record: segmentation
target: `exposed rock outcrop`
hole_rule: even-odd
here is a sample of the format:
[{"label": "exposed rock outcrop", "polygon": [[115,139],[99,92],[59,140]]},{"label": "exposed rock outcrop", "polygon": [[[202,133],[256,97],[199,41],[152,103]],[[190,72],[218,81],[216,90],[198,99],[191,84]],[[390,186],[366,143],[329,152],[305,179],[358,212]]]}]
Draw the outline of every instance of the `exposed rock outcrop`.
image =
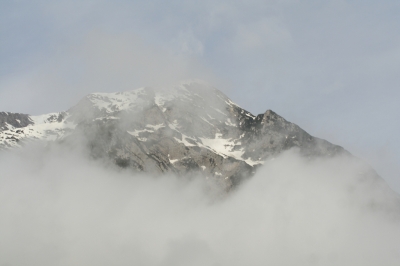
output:
[{"label": "exposed rock outcrop", "polygon": [[311,157],[332,156],[338,154],[350,154],[341,147],[310,135],[295,124],[289,122],[271,110],[256,116],[238,106],[219,90],[200,82],[188,82],[167,90],[147,88],[115,93],[97,93],[89,94],[76,105],[66,112],[37,116],[7,113],[0,113],[0,148],[8,148],[22,145],[27,141],[35,139],[50,141],[74,142],[74,140],[83,138],[93,157],[111,160],[120,167],[130,168],[136,171],[159,173],[171,172],[180,175],[186,175],[191,172],[215,179],[229,188],[240,182],[254,173],[257,167],[267,160],[286,150],[297,147],[304,156]]}]

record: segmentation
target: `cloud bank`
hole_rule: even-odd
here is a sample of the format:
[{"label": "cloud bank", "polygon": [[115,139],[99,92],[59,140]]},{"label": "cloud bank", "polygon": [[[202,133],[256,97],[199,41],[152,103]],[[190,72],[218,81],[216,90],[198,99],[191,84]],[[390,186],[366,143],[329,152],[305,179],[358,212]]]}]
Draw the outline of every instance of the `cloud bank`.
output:
[{"label": "cloud bank", "polygon": [[0,265],[186,265],[389,265],[398,265],[400,261],[400,226],[398,198],[382,181],[371,178],[363,178],[362,173],[368,170],[359,162],[344,158],[309,161],[299,157],[295,151],[288,152],[273,160],[267,162],[256,175],[231,194],[221,194],[218,188],[202,179],[189,179],[170,176],[148,176],[118,169],[101,162],[91,160],[83,152],[55,146],[41,147],[35,146],[0,155]]}]

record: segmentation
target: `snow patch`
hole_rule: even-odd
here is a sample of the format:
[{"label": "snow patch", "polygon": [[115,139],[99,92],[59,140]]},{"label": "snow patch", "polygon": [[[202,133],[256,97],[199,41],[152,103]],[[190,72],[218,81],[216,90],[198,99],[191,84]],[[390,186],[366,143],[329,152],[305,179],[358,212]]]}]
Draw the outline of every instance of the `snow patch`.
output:
[{"label": "snow patch", "polygon": [[151,128],[155,131],[156,131],[161,128],[165,127],[164,123],[160,123],[162,124],[153,125],[149,125],[151,124],[144,126],[147,128]]},{"label": "snow patch", "polygon": [[226,125],[235,127],[236,125],[236,124],[232,122],[230,118],[228,118],[225,123]]},{"label": "snow patch", "polygon": [[93,106],[101,110],[105,110],[106,113],[112,113],[118,111],[130,109],[136,104],[132,104],[138,100],[138,96],[139,96],[145,93],[145,88],[140,88],[140,89],[129,91],[113,93],[93,93],[88,95],[87,98],[92,102]]},{"label": "snow patch", "polygon": [[145,129],[140,130],[128,131],[126,132],[133,136],[137,137],[140,140],[145,141],[148,139],[146,138],[140,138],[140,133],[145,133],[145,132],[149,133],[153,133],[159,129],[165,127],[165,126],[163,123],[156,125],[150,125],[150,124],[145,126]]},{"label": "snow patch", "polygon": [[244,152],[243,149],[237,150],[233,150],[236,144],[235,143],[233,139],[226,139],[222,138],[222,134],[217,132],[214,139],[206,138],[200,138],[204,146],[206,146],[211,149],[215,152],[221,155],[225,158],[228,156],[239,160],[243,160],[242,156]]},{"label": "snow patch", "polygon": [[[6,123],[7,130],[3,130],[0,134],[0,145],[7,147],[16,147],[20,146],[19,141],[29,141],[35,139],[43,140],[48,141],[54,141],[59,140],[63,138],[69,134],[77,125],[71,122],[66,122],[66,120],[59,122],[60,121],[49,118],[58,117],[61,113],[50,113],[36,116],[29,116],[30,120],[35,124],[28,125],[22,128],[16,128],[11,125]],[[69,117],[67,115],[65,118]]]}]

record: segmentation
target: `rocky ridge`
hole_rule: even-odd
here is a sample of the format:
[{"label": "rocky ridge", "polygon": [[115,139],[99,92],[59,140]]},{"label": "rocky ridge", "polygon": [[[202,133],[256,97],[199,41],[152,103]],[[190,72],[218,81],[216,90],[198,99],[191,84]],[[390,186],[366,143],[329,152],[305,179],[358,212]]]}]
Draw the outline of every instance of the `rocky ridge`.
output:
[{"label": "rocky ridge", "polygon": [[111,160],[121,167],[153,173],[174,173],[180,175],[195,173],[214,179],[230,188],[253,174],[258,167],[281,152],[296,147],[304,156],[311,157],[332,156],[338,154],[350,154],[341,147],[310,135],[298,126],[289,122],[271,110],[255,116],[234,103],[224,94],[211,86],[199,81],[189,81],[169,89],[140,88],[136,90],[113,93],[93,93],[86,96],[76,105],[65,112],[54,113],[37,116],[4,112],[0,112],[0,149],[8,149],[21,146],[30,141],[38,140],[56,142],[70,142],[82,136],[93,157]]}]

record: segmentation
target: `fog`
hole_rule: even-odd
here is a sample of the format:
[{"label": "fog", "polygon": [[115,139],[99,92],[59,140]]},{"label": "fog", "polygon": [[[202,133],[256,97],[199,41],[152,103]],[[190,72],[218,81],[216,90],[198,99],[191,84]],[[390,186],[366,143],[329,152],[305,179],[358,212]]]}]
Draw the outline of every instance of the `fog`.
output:
[{"label": "fog", "polygon": [[[325,3],[302,1],[174,1],[170,3],[128,1],[106,1],[17,1],[2,3],[0,65],[0,110],[33,114],[67,110],[88,93],[131,90],[142,86],[167,87],[179,80],[190,78],[205,79],[224,91],[243,107],[257,114],[272,109],[315,135],[337,143],[369,161],[398,191],[399,167],[398,122],[399,42],[398,4],[391,1],[370,2],[329,0]],[[266,162],[253,177],[230,193],[226,193],[216,184],[202,178],[145,175],[121,169],[104,161],[91,159],[87,151],[52,145],[34,144],[20,150],[0,151],[0,265],[150,265],[154,266],[181,265],[363,265],[400,265],[400,223],[398,198],[383,181],[363,176],[369,169],[358,160],[340,157],[310,161],[300,157],[294,149]]]},{"label": "fog", "polygon": [[45,147],[38,144],[23,149],[0,153],[0,265],[175,265],[396,265],[400,263],[400,227],[398,198],[382,181],[363,177],[362,173],[368,171],[360,161],[342,157],[329,159],[307,160],[300,157],[294,149],[266,163],[254,176],[231,193],[222,192],[218,186],[202,178],[188,178],[169,175],[155,176],[132,173],[101,161],[91,160],[86,151],[51,145]]},{"label": "fog", "polygon": [[[152,44],[137,34],[131,33],[110,33],[103,30],[93,30],[84,37],[79,44],[68,42],[59,47],[56,53],[32,67],[22,75],[7,77],[0,81],[0,107],[5,111],[24,113],[35,115],[51,112],[67,110],[89,93],[98,92],[116,92],[132,90],[144,87],[167,88],[187,79],[204,79],[220,88],[224,88],[222,81],[215,76],[201,61],[191,56],[185,56],[171,52],[162,47]],[[9,91],[3,95],[3,90]]]}]

